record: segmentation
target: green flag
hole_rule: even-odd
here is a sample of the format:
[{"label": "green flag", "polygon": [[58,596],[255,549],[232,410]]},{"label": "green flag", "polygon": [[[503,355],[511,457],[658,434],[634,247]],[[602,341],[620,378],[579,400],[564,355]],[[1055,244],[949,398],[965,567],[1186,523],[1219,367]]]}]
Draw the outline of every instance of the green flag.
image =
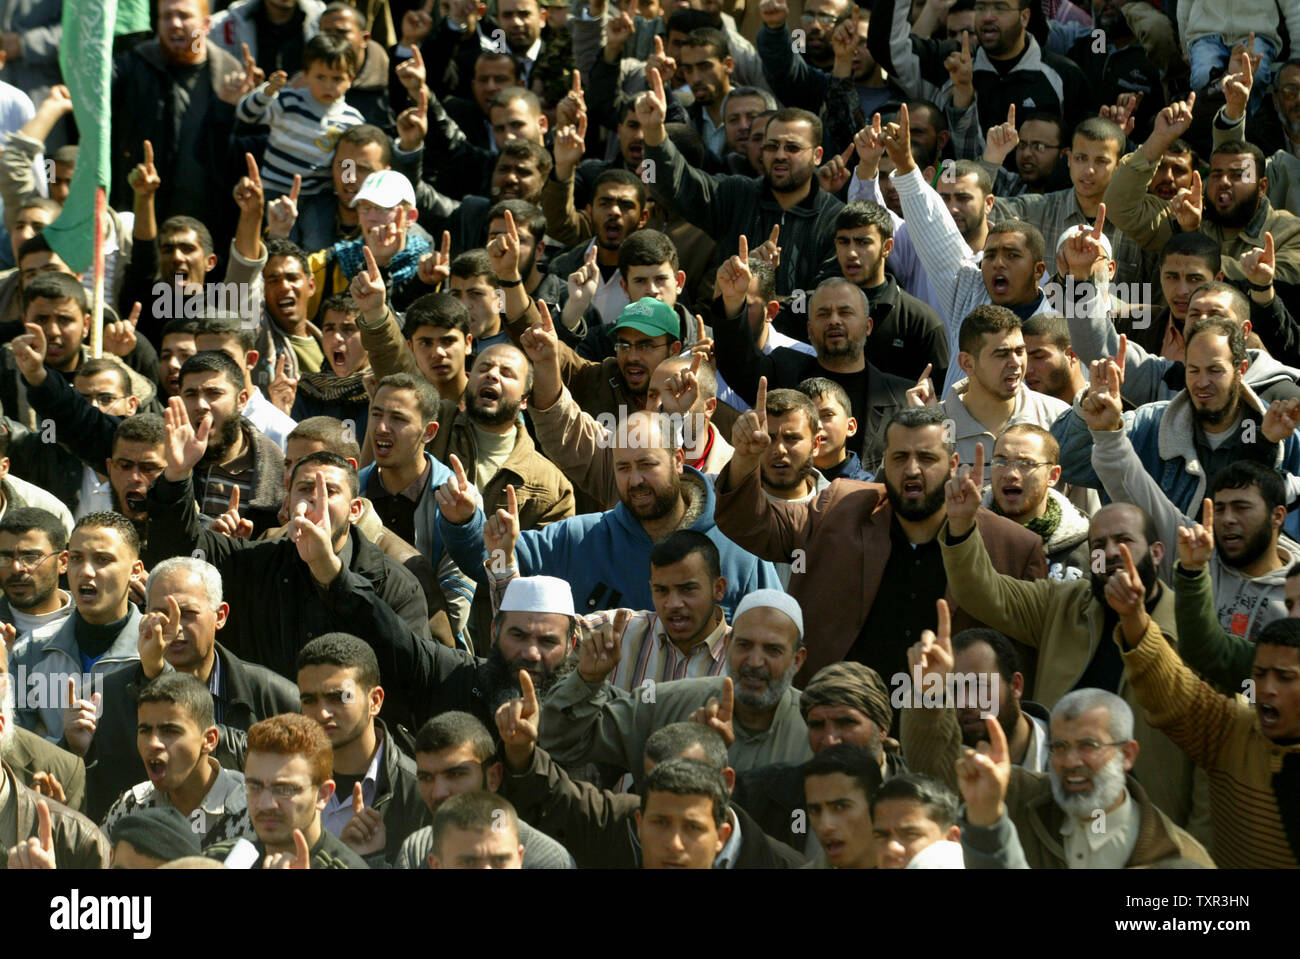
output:
[{"label": "green flag", "polygon": [[80,147],[68,197],[58,218],[42,232],[51,247],[75,272],[87,272],[92,266],[95,233],[94,216],[97,188],[110,189],[111,84],[113,37],[118,4],[116,0],[65,0],[62,18],[63,30],[59,56],[61,71],[72,98],[76,123],[80,136]]},{"label": "green flag", "polygon": [[135,33],[147,33],[153,30],[150,20],[150,9],[149,0],[121,0],[117,5],[116,21],[114,34],[118,36]]}]

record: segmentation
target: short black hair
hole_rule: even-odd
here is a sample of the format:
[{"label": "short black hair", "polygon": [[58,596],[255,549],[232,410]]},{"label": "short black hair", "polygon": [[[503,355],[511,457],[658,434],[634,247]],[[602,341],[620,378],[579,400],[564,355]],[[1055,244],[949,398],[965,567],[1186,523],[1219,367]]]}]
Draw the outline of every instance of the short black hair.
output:
[{"label": "short black hair", "polygon": [[76,369],[74,379],[83,378],[90,378],[106,372],[114,375],[125,397],[133,395],[131,379],[124,364],[108,356],[103,356],[86,360]]},{"label": "short black hair", "polygon": [[124,515],[110,511],[100,511],[85,515],[77,520],[73,528],[73,535],[82,528],[91,529],[102,528],[115,530],[127,545],[134,558],[138,558],[141,550],[141,541],[139,533],[134,523]]},{"label": "short black hair", "polygon": [[1236,155],[1248,154],[1254,158],[1256,171],[1256,183],[1260,179],[1265,177],[1266,162],[1264,154],[1260,147],[1243,140],[1231,140],[1216,145],[1211,152],[1211,157],[1221,154]]},{"label": "short black hair", "polygon": [[304,47],[303,58],[303,71],[308,71],[313,63],[320,63],[328,67],[341,67],[352,78],[356,78],[360,65],[357,53],[349,41],[336,35],[318,32]]},{"label": "short black hair", "polygon": [[1058,314],[1037,314],[1023,321],[1021,325],[1022,335],[1027,339],[1031,337],[1042,337],[1048,339],[1050,343],[1058,349],[1064,351],[1071,346],[1071,341],[1068,323],[1065,317]]},{"label": "short black hair", "polygon": [[715,580],[721,576],[720,553],[717,546],[709,536],[697,530],[691,529],[681,529],[668,534],[653,545],[650,555],[650,566],[655,567],[662,567],[679,563],[694,554],[699,554],[704,561],[710,580]]},{"label": "short black hair", "polygon": [[384,388],[413,392],[415,396],[418,410],[424,422],[428,423],[436,419],[440,406],[439,396],[429,382],[421,376],[416,376],[409,373],[400,372],[390,374],[380,379],[375,388],[375,396]]},{"label": "short black hair", "polygon": [[908,773],[887,779],[871,796],[870,811],[874,818],[878,803],[889,800],[910,800],[919,803],[923,808],[925,815],[943,830],[953,826],[957,820],[959,802],[951,788],[931,777],[915,773]]},{"label": "short black hair", "polygon": [[[508,141],[501,146],[497,160],[498,164],[502,157],[509,157],[516,160],[532,160],[538,167],[540,177],[544,181],[549,177],[554,165],[553,157],[547,149],[539,144],[520,138],[516,138]],[[529,96],[535,96],[529,92]]]},{"label": "short black hair", "polygon": [[461,711],[447,711],[428,719],[420,728],[415,738],[414,749],[415,753],[434,753],[469,744],[477,760],[485,765],[493,758],[496,748],[492,735],[480,720],[471,714]]},{"label": "short black hair", "polygon": [[1220,271],[1222,259],[1222,249],[1218,241],[1199,231],[1177,233],[1172,236],[1160,252],[1158,259],[1158,268],[1162,269],[1169,256],[1179,255],[1193,257],[1203,261],[1212,277]]},{"label": "short black hair", "polygon": [[300,672],[307,667],[317,665],[326,665],[355,670],[357,682],[366,693],[380,685],[380,671],[377,658],[371,646],[356,636],[343,632],[330,632],[314,638],[301,649],[296,660],[296,670]]},{"label": "short black hair", "polygon": [[1027,251],[1035,264],[1044,261],[1045,243],[1043,236],[1037,227],[1023,220],[1012,218],[989,224],[988,229],[988,236],[1000,235],[1009,233],[1020,236],[1024,239]]},{"label": "short black hair", "polygon": [[954,654],[962,652],[979,643],[984,643],[991,648],[997,664],[998,672],[1008,689],[1016,673],[1021,671],[1020,658],[1011,640],[1002,633],[989,627],[976,627],[962,630],[952,637],[952,647]]},{"label": "short black hair", "polygon": [[162,415],[153,413],[137,413],[136,415],[122,418],[116,427],[113,440],[113,451],[119,442],[136,442],[160,445],[164,443],[166,438],[165,423]]},{"label": "short black hair", "polygon": [[157,229],[157,236],[160,241],[162,237],[185,231],[194,232],[204,256],[211,256],[215,250],[215,244],[210,230],[198,219],[190,216],[182,215],[168,217]]},{"label": "short black hair", "polygon": [[835,217],[833,232],[870,226],[875,227],[882,241],[893,237],[893,223],[888,211],[883,207],[871,201],[861,200],[846,204]]},{"label": "short black hair", "polygon": [[360,448],[353,435],[340,419],[323,415],[319,415],[302,419],[286,438],[286,446],[289,441],[300,440],[323,444],[328,451],[336,454],[347,460],[356,461],[360,459]]},{"label": "short black hair", "polygon": [[863,746],[842,743],[825,748],[802,766],[802,775],[805,780],[809,777],[842,774],[854,780],[862,790],[868,802],[881,783],[882,775],[878,758]]},{"label": "short black hair", "polygon": [[359,482],[357,470],[354,464],[344,457],[337,453],[326,450],[321,450],[306,455],[295,464],[290,476],[290,488],[292,488],[295,475],[306,465],[319,464],[337,468],[343,470],[347,476],[351,495],[354,499],[359,493]]},{"label": "short black hair", "polygon": [[618,168],[606,169],[598,175],[593,183],[590,194],[593,201],[602,186],[609,184],[616,184],[633,188],[636,194],[639,211],[644,211],[647,201],[647,193],[644,181],[629,170]]},{"label": "short black hair", "polygon": [[1257,489],[1264,503],[1266,511],[1270,513],[1279,506],[1287,507],[1287,494],[1285,482],[1277,470],[1254,461],[1246,460],[1237,460],[1220,469],[1214,476],[1211,485],[1211,496],[1215,497],[1221,491],[1227,489],[1243,489],[1253,487]]},{"label": "short black hair", "polygon": [[721,770],[697,760],[678,758],[671,758],[655,766],[645,777],[641,800],[641,813],[645,814],[651,792],[665,792],[680,796],[698,796],[712,799],[714,823],[719,826],[727,821],[730,801],[729,792]]},{"label": "short black hair", "polygon": [[184,361],[179,372],[178,381],[183,389],[184,377],[196,373],[220,373],[237,394],[245,388],[245,375],[236,362],[225,352],[213,350],[199,351]]},{"label": "short black hair", "polygon": [[[73,275],[58,271],[46,271],[36,276],[22,293],[22,305],[24,314],[37,299],[49,299],[53,300],[72,299],[84,318],[89,313],[90,305],[86,290],[80,281]],[[32,240],[24,242],[24,247]],[[38,239],[39,235],[30,239]]]},{"label": "short black hair", "polygon": [[1261,630],[1256,641],[1257,647],[1265,644],[1290,647],[1300,649],[1300,620],[1291,618],[1282,618],[1269,623]]},{"label": "short black hair", "polygon": [[[947,437],[945,425],[948,421],[947,412],[941,407],[900,407],[890,414],[885,430],[886,445],[887,447],[889,432],[895,425],[912,431],[938,425]],[[955,440],[945,440],[945,448],[950,455],[956,451]]]},{"label": "short black hair", "polygon": [[380,164],[381,168],[387,168],[391,167],[392,151],[392,141],[388,134],[379,127],[372,124],[361,124],[350,127],[341,134],[336,144],[335,153],[342,144],[347,144],[351,146],[362,147],[372,144],[378,145],[381,149]]},{"label": "short black hair", "polygon": [[853,417],[851,401],[845,388],[837,382],[825,377],[812,377],[800,382],[796,388],[816,403],[818,399],[830,398],[840,406],[846,417]]},{"label": "short black hair", "polygon": [[509,211],[518,229],[526,230],[540,248],[546,229],[546,217],[540,206],[524,199],[513,198],[499,201],[490,208],[485,219],[485,229],[490,227],[493,220],[504,217],[505,212]]},{"label": "short black hair", "polygon": [[18,507],[7,510],[0,520],[0,534],[8,534],[20,536],[32,531],[40,531],[46,536],[52,550],[60,553],[67,548],[68,535],[60,518],[47,510],[35,507]]},{"label": "short black hair", "polygon": [[217,336],[234,338],[243,354],[256,349],[256,336],[254,328],[244,323],[239,317],[227,314],[202,318],[197,321],[196,338],[200,336]]},{"label": "short black hair", "polygon": [[643,228],[630,233],[620,246],[618,253],[618,270],[623,279],[627,281],[629,268],[635,266],[656,266],[663,263],[668,263],[674,272],[680,269],[678,252],[674,242],[665,234],[655,229]]},{"label": "short black hair", "polygon": [[172,671],[162,673],[147,683],[138,693],[136,698],[137,706],[149,703],[168,703],[181,708],[195,723],[202,732],[216,725],[213,698],[207,684],[188,673]]},{"label": "short black hair", "polygon": [[287,239],[279,238],[268,238],[264,242],[267,252],[266,262],[268,266],[272,259],[279,257],[297,259],[304,273],[308,272],[308,254],[297,244]]},{"label": "short black hair", "polygon": [[464,251],[451,260],[449,269],[450,276],[465,279],[471,279],[485,275],[494,286],[499,281],[491,264],[491,258],[484,247]]},{"label": "short black hair", "polygon": [[425,326],[457,330],[467,337],[470,333],[469,313],[467,307],[453,296],[447,293],[430,293],[419,297],[407,308],[402,335],[408,340],[412,339],[420,327]]},{"label": "short black hair", "polygon": [[701,748],[706,758],[702,761],[721,771],[728,765],[728,749],[720,733],[710,727],[694,722],[676,722],[660,727],[645,740],[644,757],[657,764],[679,757],[696,746]]},{"label": "short black hair", "polygon": [[719,15],[701,10],[686,8],[679,8],[667,17],[665,21],[665,33],[676,32],[688,35],[697,29],[708,28],[718,28],[721,24],[721,19]]},{"label": "short black hair", "polygon": [[802,108],[792,107],[785,107],[776,111],[769,122],[768,130],[772,123],[808,123],[811,128],[811,144],[814,149],[822,144],[823,134],[823,127],[822,122],[818,115]]},{"label": "short black hair", "polygon": [[177,317],[164,324],[159,338],[163,339],[172,335],[196,335],[201,323],[197,318],[183,317]]},{"label": "short black hair", "polygon": [[976,357],[982,347],[984,336],[1020,330],[1022,321],[1014,312],[1005,307],[987,303],[973,308],[961,322],[958,337],[959,350]]},{"label": "short black hair", "polygon": [[725,34],[721,31],[712,27],[700,27],[691,31],[682,42],[681,47],[702,48],[707,48],[709,58],[716,59],[720,61],[730,56],[730,47]]},{"label": "short black hair", "polygon": [[[1218,316],[1204,316],[1192,323],[1185,333],[1185,349],[1189,348],[1194,338],[1203,334],[1222,336],[1227,339],[1234,367],[1238,367],[1249,358],[1243,328],[1231,320]],[[1204,284],[1191,294],[1194,299],[1197,292],[1205,289],[1209,284]],[[1240,296],[1242,294],[1233,287],[1229,287]]]}]

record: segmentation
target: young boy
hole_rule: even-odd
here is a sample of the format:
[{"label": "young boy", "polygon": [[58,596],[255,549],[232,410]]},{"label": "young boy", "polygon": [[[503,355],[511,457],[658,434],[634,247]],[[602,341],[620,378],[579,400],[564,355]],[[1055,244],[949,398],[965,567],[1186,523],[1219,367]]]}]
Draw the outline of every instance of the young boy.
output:
[{"label": "young boy", "polygon": [[796,388],[809,397],[817,407],[820,421],[821,445],[814,457],[814,465],[829,482],[839,478],[864,481],[872,481],[872,475],[863,469],[858,454],[846,449],[846,440],[856,434],[858,427],[856,419],[852,416],[849,397],[841,385],[827,378],[817,377],[805,380]]},{"label": "young boy", "polygon": [[477,352],[500,342],[509,342],[508,335],[502,327],[496,276],[491,267],[490,259],[485,249],[480,248],[463,252],[451,262],[447,291],[464,305],[469,312],[470,329]]},{"label": "young boy", "polygon": [[346,129],[366,122],[360,112],[343,100],[358,70],[357,53],[344,38],[320,33],[307,43],[304,53],[305,87],[284,89],[289,79],[284,71],[275,71],[267,82],[246,94],[235,109],[242,122],[269,125],[270,136],[260,169],[267,201],[294,191],[296,174],[301,177],[301,188],[291,197],[315,195],[332,189],[331,165],[337,140]]},{"label": "young boy", "polygon": [[314,416],[329,416],[344,422],[353,422],[355,441],[363,442],[367,424],[370,399],[365,387],[365,377],[371,371],[368,353],[362,343],[357,321],[360,311],[350,295],[336,294],[326,299],[322,306],[321,343],[326,365],[318,372],[304,374],[300,379],[293,407],[293,418],[298,421]]}]

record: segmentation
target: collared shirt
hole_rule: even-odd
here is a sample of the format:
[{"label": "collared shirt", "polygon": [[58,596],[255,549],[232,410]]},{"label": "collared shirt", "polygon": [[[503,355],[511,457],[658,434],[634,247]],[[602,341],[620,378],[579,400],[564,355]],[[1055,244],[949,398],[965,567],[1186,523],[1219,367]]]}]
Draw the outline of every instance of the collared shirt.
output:
[{"label": "collared shirt", "polygon": [[[343,829],[353,816],[352,805],[353,798],[351,790],[347,790],[345,795],[337,789],[332,795],[321,815],[322,827],[334,836],[339,837]],[[377,790],[377,782],[386,744],[381,737],[368,768],[362,780],[362,792],[364,801],[367,807],[372,807]]]},{"label": "collared shirt", "polygon": [[1050,769],[1049,732],[1047,724],[1039,718],[1024,712],[1023,714],[1030,724],[1030,739],[1024,759],[1020,766],[1027,771],[1038,773],[1047,773]]},{"label": "collared shirt", "polygon": [[701,108],[701,127],[699,132],[707,148],[717,157],[722,157],[726,155],[727,151],[725,122],[715,124],[711,117],[707,108]]},{"label": "collared shirt", "polygon": [[728,815],[731,826],[731,833],[723,848],[715,859],[713,865],[713,869],[736,869],[741,847],[742,839],[740,822],[733,809],[728,808]]},{"label": "collared shirt", "polygon": [[[247,800],[243,773],[218,766],[217,777],[199,804],[188,817],[204,846],[244,835],[253,831],[247,808]],[[106,834],[116,822],[138,809],[173,806],[171,798],[147,781],[136,785],[122,794],[109,810],[101,827]],[[218,763],[211,756],[207,758],[211,764]]]},{"label": "collared shirt", "polygon": [[415,513],[428,486],[431,467],[429,460],[425,458],[420,475],[407,487],[394,493],[389,491],[382,481],[379,468],[374,470],[363,494],[370,499],[377,515],[384,526],[409,543],[415,543]]},{"label": "collared shirt", "polygon": [[96,512],[107,511],[111,512],[115,510],[110,482],[107,478],[101,481],[93,470],[84,465],[80,490],[80,495],[75,516],[78,520],[85,516]]},{"label": "collared shirt", "polygon": [[1060,829],[1066,854],[1068,869],[1120,869],[1126,866],[1137,843],[1139,823],[1138,810],[1127,790],[1120,806],[1112,812],[1099,815],[1093,819],[1083,820],[1067,815]]},{"label": "collared shirt", "polygon": [[531,74],[542,49],[542,42],[540,36],[523,55],[513,54],[519,69],[520,77],[520,86],[528,87],[531,78]]}]

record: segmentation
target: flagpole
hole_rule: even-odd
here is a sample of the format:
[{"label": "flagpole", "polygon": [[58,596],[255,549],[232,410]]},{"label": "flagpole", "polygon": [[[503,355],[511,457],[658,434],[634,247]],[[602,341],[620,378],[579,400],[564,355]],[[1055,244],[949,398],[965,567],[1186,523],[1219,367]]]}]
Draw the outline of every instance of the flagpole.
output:
[{"label": "flagpole", "polygon": [[104,187],[97,187],[94,212],[93,282],[92,321],[90,344],[91,357],[97,359],[102,356],[102,345],[104,314],[104,234],[106,207],[106,193]]}]

